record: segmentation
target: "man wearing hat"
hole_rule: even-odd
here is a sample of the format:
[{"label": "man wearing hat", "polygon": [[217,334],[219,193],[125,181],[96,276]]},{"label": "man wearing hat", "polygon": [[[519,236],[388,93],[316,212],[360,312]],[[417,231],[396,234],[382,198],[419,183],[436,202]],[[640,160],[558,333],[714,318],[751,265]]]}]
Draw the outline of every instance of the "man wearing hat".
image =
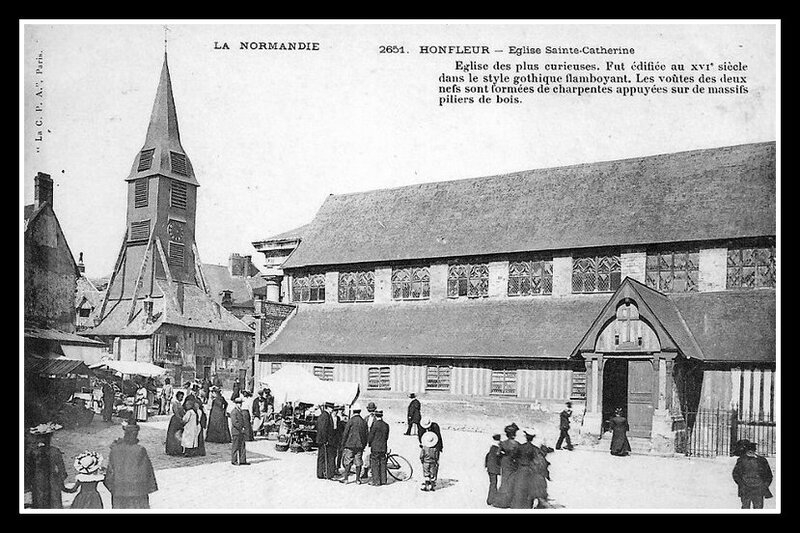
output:
[{"label": "man wearing hat", "polygon": [[568,432],[570,428],[570,418],[572,414],[572,403],[568,401],[565,409],[560,412],[560,434],[558,440],[557,440],[555,449],[560,450],[564,441],[566,441],[566,449],[572,452],[573,448],[570,437]]},{"label": "man wearing hat", "polygon": [[487,498],[487,505],[493,505],[498,493],[498,488],[497,484],[498,478],[501,472],[501,458],[499,454],[500,449],[499,445],[501,440],[501,434],[494,434],[492,438],[493,440],[489,450],[485,457],[485,465],[489,478],[489,488]]},{"label": "man wearing hat", "polygon": [[383,410],[374,411],[375,419],[369,431],[367,441],[370,447],[370,468],[372,472],[372,478],[370,484],[374,486],[383,485],[387,483],[387,455],[388,447],[389,425],[383,421]]},{"label": "man wearing hat", "polygon": [[114,389],[111,383],[107,380],[103,380],[101,386],[103,402],[102,414],[104,422],[112,422],[112,417],[114,405],[115,395]]},{"label": "man wearing hat", "polygon": [[351,416],[345,425],[342,437],[343,455],[342,461],[343,465],[343,473],[340,482],[346,483],[349,476],[351,466],[355,465],[356,482],[361,485],[361,476],[363,464],[363,453],[368,441],[368,432],[366,422],[360,415],[361,411],[360,406],[353,406]]},{"label": "man wearing hat", "polygon": [[247,420],[242,410],[243,397],[240,395],[233,400],[234,406],[230,414],[231,426],[231,436],[232,448],[231,463],[234,465],[248,465],[246,457]]},{"label": "man wearing hat", "polygon": [[766,458],[756,454],[756,444],[746,439],[737,442],[737,448],[742,452],[732,472],[732,476],[738,487],[738,495],[741,501],[741,509],[762,509],[764,505],[764,499],[774,497],[769,488],[773,478],[773,473]]},{"label": "man wearing hat", "polygon": [[420,411],[421,407],[419,401],[416,397],[415,393],[410,393],[409,397],[411,401],[408,406],[407,415],[408,428],[405,435],[411,435],[412,425],[415,429],[416,434],[419,434],[419,423],[421,419],[421,415]]},{"label": "man wearing hat", "polygon": [[334,445],[334,427],[331,412],[334,406],[331,402],[327,402],[322,405],[320,414],[317,418],[316,427],[317,432],[316,441],[318,448],[317,473],[317,478],[322,479],[332,479],[336,473],[335,469],[336,451]]},{"label": "man wearing hat", "polygon": [[123,425],[124,436],[113,443],[110,450],[108,467],[105,476],[104,483],[112,496],[112,509],[149,508],[149,494],[158,490],[157,484],[153,467],[145,448],[138,443],[139,427],[134,418]]},{"label": "man wearing hat", "polygon": [[[365,419],[367,430],[369,432],[376,418],[374,413],[378,408],[374,402],[370,401],[367,405],[367,411],[368,413]],[[362,472],[362,479],[365,479],[369,477],[371,460],[370,451],[366,449],[365,450],[363,457],[364,466]]]}]

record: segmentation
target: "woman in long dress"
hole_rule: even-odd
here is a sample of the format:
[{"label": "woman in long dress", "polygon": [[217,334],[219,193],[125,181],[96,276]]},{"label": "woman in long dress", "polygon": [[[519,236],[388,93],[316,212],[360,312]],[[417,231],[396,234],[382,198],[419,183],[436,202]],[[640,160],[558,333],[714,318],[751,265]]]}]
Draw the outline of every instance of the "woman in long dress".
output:
[{"label": "woman in long dress", "polygon": [[501,459],[501,483],[493,506],[501,508],[507,508],[511,506],[513,495],[513,491],[518,464],[518,456],[520,443],[515,440],[518,428],[514,423],[503,428],[507,438],[500,443],[498,454]]},{"label": "woman in long dress", "polygon": [[103,474],[92,473],[94,474],[77,474],[76,481],[80,486],[80,491],[76,496],[71,505],[71,509],[103,509],[104,507],[101,497],[97,489],[97,484],[105,479]]},{"label": "woman in long dress", "polygon": [[183,417],[185,413],[182,403],[184,393],[180,390],[172,401],[171,409],[172,413],[167,430],[166,441],[166,454],[175,456],[184,454],[181,442],[181,436],[183,424]]},{"label": "woman in long dress", "polygon": [[544,452],[531,442],[535,435],[533,429],[524,429],[526,442],[518,447],[518,468],[515,474],[511,507],[521,509],[532,509],[540,503],[546,507],[547,496],[547,482],[549,462],[546,460]]},{"label": "woman in long dress", "polygon": [[207,426],[207,418],[202,402],[196,402],[195,405],[199,428],[197,455],[202,456],[206,456],[204,432]]},{"label": "woman in long dress", "polygon": [[629,425],[627,419],[622,416],[622,408],[615,409],[615,416],[610,419],[609,424],[609,428],[612,432],[612,439],[610,449],[610,454],[617,456],[626,456],[630,454],[631,448],[627,436],[627,431],[629,431]]},{"label": "woman in long dress", "polygon": [[197,453],[199,430],[199,426],[196,412],[194,407],[196,402],[190,401],[186,406],[186,411],[183,418],[183,432],[181,441],[184,451],[184,456],[189,457],[195,456]]},{"label": "woman in long dress", "polygon": [[134,406],[135,416],[137,421],[147,421],[148,414],[147,410],[148,396],[148,392],[144,385],[140,385],[136,392],[135,397]]},{"label": "woman in long dress", "polygon": [[205,437],[205,442],[226,443],[231,443],[231,438],[230,431],[227,418],[228,417],[227,410],[228,403],[222,395],[221,391],[215,387],[213,400],[208,422],[208,430]]},{"label": "woman in long dress", "polygon": [[253,399],[252,394],[248,391],[243,391],[242,396],[244,397],[241,408],[245,419],[245,437],[246,441],[253,441],[254,439],[252,423],[252,419]]}]

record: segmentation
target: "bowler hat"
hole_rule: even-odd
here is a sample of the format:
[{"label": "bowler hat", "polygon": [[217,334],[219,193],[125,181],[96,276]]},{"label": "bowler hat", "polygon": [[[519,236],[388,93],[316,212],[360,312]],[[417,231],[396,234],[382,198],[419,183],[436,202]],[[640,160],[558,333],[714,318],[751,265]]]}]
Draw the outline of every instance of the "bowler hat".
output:
[{"label": "bowler hat", "polygon": [[409,398],[414,398],[416,397],[415,393],[410,393],[409,396]]},{"label": "bowler hat", "polygon": [[383,415],[383,411],[381,410],[375,410],[374,413],[376,417],[382,417]]},{"label": "bowler hat", "polygon": [[367,411],[372,412],[374,412],[377,408],[375,403],[373,402],[369,402],[367,405]]}]

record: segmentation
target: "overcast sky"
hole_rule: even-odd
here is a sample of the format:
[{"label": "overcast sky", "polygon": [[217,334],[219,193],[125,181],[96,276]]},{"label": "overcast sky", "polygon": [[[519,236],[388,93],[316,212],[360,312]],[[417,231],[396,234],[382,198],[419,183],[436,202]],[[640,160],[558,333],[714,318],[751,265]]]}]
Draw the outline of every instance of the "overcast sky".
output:
[{"label": "overcast sky", "polygon": [[[776,140],[776,28],[774,24],[625,24],[619,25],[493,24],[205,24],[168,23],[169,63],[183,144],[200,182],[196,237],[202,262],[225,264],[230,252],[257,255],[250,243],[310,222],[327,195],[710,147]],[[25,25],[22,65],[24,70],[23,145],[22,203],[33,202],[33,178],[38,171],[50,173],[55,181],[55,209],[74,255],[83,252],[89,277],[110,275],[125,231],[126,178],[145,137],[163,59],[164,26],[159,24],[33,24]],[[438,106],[438,74],[452,71],[454,61],[595,61],[598,57],[557,55],[517,57],[499,53],[487,56],[419,55],[419,45],[487,45],[496,50],[514,45],[635,47],[635,56],[601,57],[630,63],[640,60],[701,63],[728,60],[748,63],[748,95],[591,96],[528,96],[521,105]],[[321,43],[319,52],[239,51],[239,41],[296,41]],[[33,82],[43,82],[43,113],[36,113]],[[378,54],[379,45],[404,44],[407,54]],[[35,116],[43,115],[44,140],[35,142]],[[35,76],[35,59],[43,53],[43,75]],[[232,50],[214,50],[215,43],[227,42]]]}]

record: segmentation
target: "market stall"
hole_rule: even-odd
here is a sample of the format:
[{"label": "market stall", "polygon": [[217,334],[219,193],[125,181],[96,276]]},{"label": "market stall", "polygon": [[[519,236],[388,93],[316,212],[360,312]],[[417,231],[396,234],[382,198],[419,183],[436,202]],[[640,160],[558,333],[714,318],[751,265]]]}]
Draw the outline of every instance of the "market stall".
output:
[{"label": "market stall", "polygon": [[[158,404],[155,400],[157,389],[154,380],[166,374],[166,369],[150,363],[135,361],[124,361],[106,359],[89,366],[99,374],[104,374],[106,378],[112,381],[118,401],[115,401],[114,412],[124,418],[135,414],[139,410],[144,413],[146,419],[146,413],[157,410]],[[139,393],[142,389],[145,393]],[[96,390],[95,395],[100,392]]]}]

